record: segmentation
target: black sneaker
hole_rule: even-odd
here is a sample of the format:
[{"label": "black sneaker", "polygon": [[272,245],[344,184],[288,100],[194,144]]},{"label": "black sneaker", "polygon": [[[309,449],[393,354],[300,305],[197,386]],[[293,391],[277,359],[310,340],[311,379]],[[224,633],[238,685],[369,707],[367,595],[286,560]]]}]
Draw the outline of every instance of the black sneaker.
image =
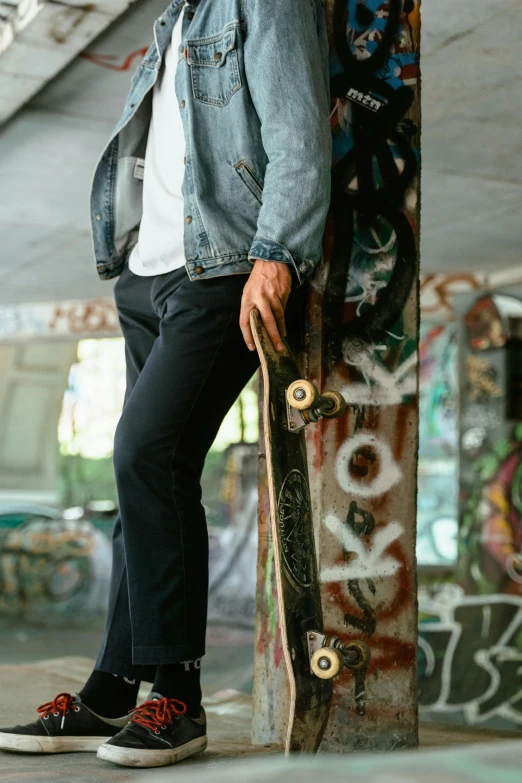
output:
[{"label": "black sneaker", "polygon": [[144,703],[132,711],[130,720],[126,727],[98,748],[97,757],[122,766],[139,767],[157,767],[170,765],[201,752],[207,747],[206,716],[203,707],[199,718],[195,719],[186,715],[186,705],[178,700],[164,697],[153,691]]},{"label": "black sneaker", "polygon": [[129,715],[116,719],[108,719],[97,715],[88,708],[77,694],[61,693],[51,702],[44,704],[37,708],[40,717],[30,724],[0,729],[0,750],[30,753],[57,753],[81,751],[96,751],[101,744],[118,732],[129,720]]}]

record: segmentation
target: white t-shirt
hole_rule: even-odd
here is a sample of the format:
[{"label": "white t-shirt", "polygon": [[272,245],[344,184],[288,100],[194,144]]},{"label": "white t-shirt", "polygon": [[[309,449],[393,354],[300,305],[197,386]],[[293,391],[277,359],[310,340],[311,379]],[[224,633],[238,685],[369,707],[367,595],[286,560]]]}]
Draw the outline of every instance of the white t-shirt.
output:
[{"label": "white t-shirt", "polygon": [[167,48],[161,69],[153,89],[151,118],[146,149],[143,188],[143,211],[138,240],[129,257],[129,268],[135,274],[145,276],[167,273],[185,264],[183,236],[184,224],[184,205],[182,191],[184,172],[185,143],[183,126],[175,90],[175,77],[182,34],[183,6],[173,30],[170,44]]}]

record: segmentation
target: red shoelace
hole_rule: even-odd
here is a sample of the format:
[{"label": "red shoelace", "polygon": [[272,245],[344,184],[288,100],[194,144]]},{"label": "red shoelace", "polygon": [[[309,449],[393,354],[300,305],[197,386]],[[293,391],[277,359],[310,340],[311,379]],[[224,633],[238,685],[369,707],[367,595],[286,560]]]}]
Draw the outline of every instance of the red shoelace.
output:
[{"label": "red shoelace", "polygon": [[62,715],[61,728],[63,728],[66,713],[67,713],[73,704],[74,698],[70,693],[65,692],[57,695],[54,700],[37,707],[37,711],[45,720],[52,712],[55,716]]},{"label": "red shoelace", "polygon": [[186,713],[187,707],[184,703],[176,699],[163,697],[161,700],[148,700],[132,711],[132,715],[130,720],[146,728],[154,731],[159,734],[158,729],[173,721],[175,717]]}]

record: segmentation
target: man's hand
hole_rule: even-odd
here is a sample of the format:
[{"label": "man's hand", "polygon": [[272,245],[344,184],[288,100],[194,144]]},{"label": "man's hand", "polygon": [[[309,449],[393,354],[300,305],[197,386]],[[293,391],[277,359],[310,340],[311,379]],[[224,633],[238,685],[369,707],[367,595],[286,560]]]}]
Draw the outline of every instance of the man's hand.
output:
[{"label": "man's hand", "polygon": [[260,313],[263,323],[274,346],[277,351],[283,351],[282,340],[286,335],[284,312],[291,289],[292,283],[291,271],[286,263],[257,259],[243,291],[240,319],[240,325],[246,345],[251,351],[256,350],[250,327],[250,313],[253,308],[257,308]]}]

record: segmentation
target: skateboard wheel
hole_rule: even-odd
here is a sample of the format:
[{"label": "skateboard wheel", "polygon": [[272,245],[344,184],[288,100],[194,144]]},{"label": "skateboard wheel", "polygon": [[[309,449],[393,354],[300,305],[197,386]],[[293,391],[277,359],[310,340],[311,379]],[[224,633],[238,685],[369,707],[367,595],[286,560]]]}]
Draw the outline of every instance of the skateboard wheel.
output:
[{"label": "skateboard wheel", "polygon": [[288,404],[292,407],[299,410],[305,410],[311,407],[318,399],[319,395],[317,390],[313,383],[307,380],[299,380],[292,383],[287,390],[286,394]]},{"label": "skateboard wheel", "polygon": [[341,652],[334,648],[324,647],[315,651],[311,659],[311,667],[313,674],[322,679],[331,679],[338,675],[343,668],[344,662]]},{"label": "skateboard wheel", "polygon": [[338,417],[344,413],[346,409],[346,403],[344,397],[339,392],[333,391],[327,391],[322,394],[322,397],[327,399],[333,403],[333,407],[326,410],[321,409],[322,417],[330,418],[334,418]]}]

